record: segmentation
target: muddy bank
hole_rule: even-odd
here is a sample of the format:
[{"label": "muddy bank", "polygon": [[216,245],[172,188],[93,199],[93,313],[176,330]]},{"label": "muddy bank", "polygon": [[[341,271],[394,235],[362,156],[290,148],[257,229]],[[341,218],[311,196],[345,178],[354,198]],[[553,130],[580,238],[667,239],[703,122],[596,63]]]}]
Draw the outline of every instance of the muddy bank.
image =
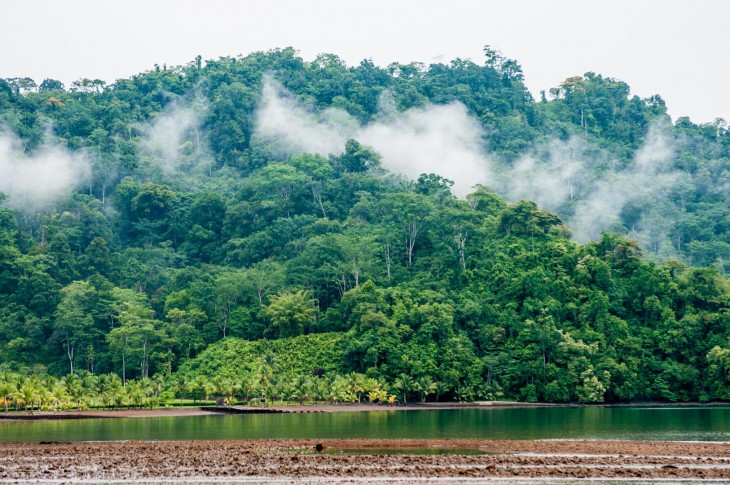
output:
[{"label": "muddy bank", "polygon": [[[643,479],[730,479],[730,444],[708,443],[608,441],[509,441],[475,440],[248,440],[244,441],[110,442],[38,444],[0,444],[0,481],[67,480],[168,480],[177,482],[266,481],[289,479],[316,481],[363,478],[373,481],[395,479],[405,482],[428,479],[467,479],[472,480],[498,478],[620,478]],[[323,452],[316,452],[316,444],[323,445]],[[401,449],[404,454],[387,452]],[[436,450],[437,454],[423,453]]]},{"label": "muddy bank", "polygon": [[208,415],[212,412],[204,408],[161,408],[159,409],[128,409],[106,410],[79,410],[61,411],[17,412],[4,412],[0,413],[0,421],[5,420],[52,420],[75,419],[116,418],[129,418],[148,417],[185,416]]}]

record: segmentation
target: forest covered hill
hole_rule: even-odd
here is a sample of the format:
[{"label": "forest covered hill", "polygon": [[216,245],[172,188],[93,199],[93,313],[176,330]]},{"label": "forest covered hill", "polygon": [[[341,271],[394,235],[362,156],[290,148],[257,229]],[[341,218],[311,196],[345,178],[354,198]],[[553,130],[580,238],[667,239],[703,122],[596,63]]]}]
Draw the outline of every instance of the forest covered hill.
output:
[{"label": "forest covered hill", "polygon": [[599,402],[650,399],[730,399],[730,286],[726,274],[730,257],[730,134],[723,120],[698,126],[686,118],[669,119],[662,97],[638,98],[623,82],[592,73],[571,77],[536,101],[526,89],[519,64],[486,47],[481,63],[457,59],[448,64],[375,66],[370,60],[351,68],[329,53],[307,63],[290,48],[172,67],[162,66],[112,84],[83,78],[67,88],[56,80],[0,79],[0,371],[24,374],[115,373],[126,379],[217,374],[239,381],[269,365],[283,382],[304,376],[361,375],[384,383],[431,382],[443,397],[465,399],[505,397],[530,400]]}]

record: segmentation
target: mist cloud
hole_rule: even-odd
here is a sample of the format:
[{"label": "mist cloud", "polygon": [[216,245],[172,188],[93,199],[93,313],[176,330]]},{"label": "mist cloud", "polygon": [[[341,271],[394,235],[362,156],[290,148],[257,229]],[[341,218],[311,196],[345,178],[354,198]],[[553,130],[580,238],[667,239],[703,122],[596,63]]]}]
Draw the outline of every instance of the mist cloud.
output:
[{"label": "mist cloud", "polygon": [[587,170],[586,161],[596,155],[590,152],[591,148],[582,140],[577,137],[572,137],[566,141],[554,139],[541,149],[536,148],[526,153],[511,165],[499,166],[499,175],[494,188],[510,200],[534,200],[540,207],[557,212],[565,202],[580,197],[590,182],[591,172]]},{"label": "mist cloud", "polygon": [[357,121],[346,112],[338,109],[328,109],[318,112],[307,107],[283,87],[279,82],[267,76],[264,80],[261,102],[256,112],[256,135],[274,143],[283,154],[290,155],[301,153],[314,153],[326,156],[330,154],[339,154],[343,152],[346,141],[356,135],[359,129]]},{"label": "mist cloud", "polygon": [[424,173],[435,173],[454,181],[453,191],[458,196],[463,197],[472,191],[473,186],[478,183],[490,184],[491,180],[490,162],[480,148],[483,133],[478,123],[468,115],[467,109],[462,103],[453,103],[445,105],[431,105],[426,107],[393,114],[384,120],[363,127],[357,138],[364,143],[371,146],[382,155],[382,164],[391,171],[403,174],[413,179]]},{"label": "mist cloud", "polygon": [[69,151],[57,145],[46,143],[29,155],[25,154],[18,138],[8,131],[0,131],[0,191],[9,196],[8,205],[24,210],[35,210],[43,208],[65,196],[73,189],[83,184],[88,178],[90,171],[90,165],[87,157],[81,153]]},{"label": "mist cloud", "polygon": [[379,116],[375,122],[363,126],[345,111],[331,108],[317,112],[307,107],[288,92],[276,81],[269,77],[264,80],[262,99],[256,114],[256,135],[278,146],[279,150],[288,155],[305,152],[327,155],[343,153],[347,139],[351,138],[368,145],[381,154],[383,167],[414,179],[423,173],[436,173],[454,181],[454,194],[465,196],[475,184],[490,182],[490,164],[480,147],[482,130],[477,121],[470,117],[464,104],[432,105],[397,113],[386,95],[381,99]]},{"label": "mist cloud", "polygon": [[[570,228],[576,241],[581,243],[598,239],[603,231],[626,231],[645,245],[659,251],[658,240],[667,240],[676,214],[668,214],[666,205],[660,211],[656,205],[687,175],[672,169],[677,142],[669,137],[667,127],[658,122],[650,126],[643,145],[635,153],[630,163],[624,167],[610,152],[588,143],[580,134],[564,140],[555,139],[537,144],[512,163],[501,162],[483,149],[484,132],[478,122],[461,103],[428,106],[398,112],[387,90],[381,97],[378,115],[372,123],[362,125],[345,111],[334,109],[317,111],[296,98],[274,79],[266,77],[261,101],[256,113],[256,137],[274,145],[283,156],[306,152],[325,155],[342,153],[347,139],[353,138],[371,147],[381,154],[383,167],[413,179],[422,173],[436,173],[454,181],[454,194],[463,197],[477,184],[489,185],[509,201],[534,200],[540,207],[558,213]],[[624,228],[626,211],[633,211],[630,227]]]},{"label": "mist cloud", "polygon": [[[579,242],[597,239],[602,231],[618,229],[622,212],[630,205],[642,210],[652,205],[656,200],[664,198],[671,187],[675,185],[682,175],[677,171],[670,169],[675,150],[673,143],[659,124],[655,124],[650,127],[644,145],[635,153],[632,163],[622,171],[610,172],[596,182],[584,199],[578,202],[573,216],[567,221],[574,233],[574,238]],[[648,218],[643,221],[641,217],[634,226],[628,228],[640,240],[645,238],[643,232],[655,231],[659,227],[648,227]]]},{"label": "mist cloud", "polygon": [[139,148],[141,153],[151,158],[153,162],[159,166],[165,174],[172,174],[179,170],[186,162],[189,155],[200,151],[201,142],[199,133],[200,119],[199,113],[206,108],[196,99],[192,105],[184,105],[179,99],[172,102],[149,123],[141,127],[143,135],[139,142]]}]

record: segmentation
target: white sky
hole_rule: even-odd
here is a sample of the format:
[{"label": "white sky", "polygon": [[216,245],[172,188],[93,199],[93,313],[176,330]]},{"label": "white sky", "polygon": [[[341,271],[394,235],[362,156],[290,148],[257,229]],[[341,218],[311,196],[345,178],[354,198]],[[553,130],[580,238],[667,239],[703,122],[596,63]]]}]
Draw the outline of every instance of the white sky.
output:
[{"label": "white sky", "polygon": [[309,61],[322,51],[336,54],[352,65],[368,57],[382,67],[394,61],[447,62],[456,57],[469,58],[482,64],[482,47],[487,43],[522,64],[527,84],[537,99],[541,90],[556,86],[565,78],[591,71],[627,82],[638,96],[662,95],[673,118],[686,115],[699,124],[721,117],[730,122],[730,1],[726,0],[366,0],[259,0],[255,1],[197,0],[5,0],[0,7],[0,77],[33,77],[39,84],[45,77],[59,79],[68,85],[79,77],[99,78],[110,82],[152,68],[155,63],[173,65],[189,63],[199,54],[208,59],[292,45]]}]

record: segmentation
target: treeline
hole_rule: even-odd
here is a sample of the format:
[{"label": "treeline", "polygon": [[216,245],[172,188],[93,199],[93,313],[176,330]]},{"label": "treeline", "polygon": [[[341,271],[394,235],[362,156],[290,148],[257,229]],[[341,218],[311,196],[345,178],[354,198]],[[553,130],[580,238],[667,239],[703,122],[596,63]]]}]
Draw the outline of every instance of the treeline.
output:
[{"label": "treeline", "polygon": [[402,376],[391,384],[356,373],[345,375],[333,374],[326,376],[309,375],[293,377],[276,374],[272,365],[262,360],[255,373],[239,379],[199,375],[192,379],[181,376],[166,380],[159,373],[153,378],[132,379],[124,383],[116,373],[96,375],[81,370],[78,374],[69,374],[60,379],[46,374],[26,376],[7,372],[0,374],[0,411],[70,410],[140,408],[211,405],[215,404],[260,406],[283,405],[372,403],[389,405],[408,404],[409,395],[421,402],[433,397],[437,400],[443,388],[429,379],[413,380],[408,376]]},{"label": "treeline", "polygon": [[[281,381],[336,379],[356,373],[375,380],[386,393],[397,394],[397,381],[433,383],[442,399],[518,398],[524,400],[610,402],[643,399],[692,400],[730,398],[730,291],[721,261],[728,245],[728,194],[720,190],[727,170],[728,132],[722,125],[695,125],[683,118],[670,128],[701,148],[678,156],[685,170],[705,173],[679,194],[692,227],[683,228],[678,249],[701,268],[676,261],[657,263],[642,258],[642,249],[624,234],[606,233],[599,241],[577,246],[560,217],[526,201],[507,203],[490,188],[478,186],[463,201],[451,195],[452,182],[432,173],[410,182],[385,171],[376,152],[352,139],[339,156],[283,155],[254,137],[254,115],[264,73],[274,71],[290,90],[318,107],[340,107],[364,122],[376,116],[379,94],[389,89],[399,109],[458,100],[491,132],[485,144],[508,163],[547,137],[579,135],[629,161],[654,119],[666,117],[662,99],[630,97],[626,84],[596,75],[568,79],[549,100],[533,101],[524,86],[518,65],[488,50],[486,65],[457,60],[448,65],[346,66],[334,56],[325,55],[310,64],[287,49],[151,71],[111,85],[81,81],[67,91],[58,83],[0,82],[0,120],[20,136],[29,157],[43,145],[46,132],[73,153],[85,153],[91,163],[90,183],[65,199],[34,210],[8,199],[0,209],[0,368],[16,375],[115,374],[123,384],[157,379],[171,390],[175,379],[222,378],[241,383],[256,371],[248,365],[271,353],[278,362]],[[175,141],[171,154],[156,154],[145,147],[145,127],[182,101],[192,103],[203,98],[208,108]],[[408,384],[405,398],[414,399],[416,384]]]}]

